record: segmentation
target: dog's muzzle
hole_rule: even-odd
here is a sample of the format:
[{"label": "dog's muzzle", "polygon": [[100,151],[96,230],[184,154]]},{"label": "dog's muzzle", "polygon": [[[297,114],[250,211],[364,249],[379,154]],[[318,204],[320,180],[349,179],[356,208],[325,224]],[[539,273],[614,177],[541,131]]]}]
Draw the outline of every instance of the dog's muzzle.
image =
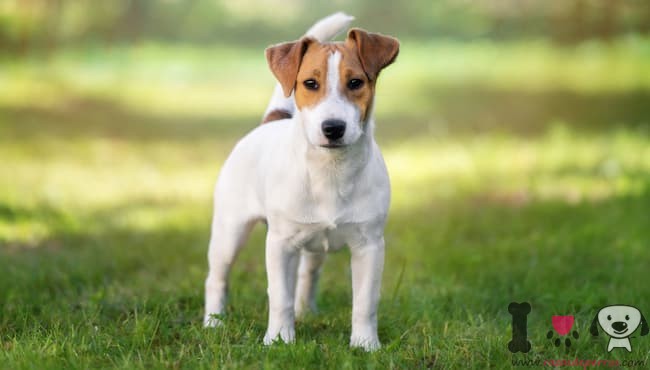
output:
[{"label": "dog's muzzle", "polygon": [[329,119],[322,122],[321,128],[324,136],[331,142],[341,139],[345,135],[346,124],[344,121],[336,119]]}]

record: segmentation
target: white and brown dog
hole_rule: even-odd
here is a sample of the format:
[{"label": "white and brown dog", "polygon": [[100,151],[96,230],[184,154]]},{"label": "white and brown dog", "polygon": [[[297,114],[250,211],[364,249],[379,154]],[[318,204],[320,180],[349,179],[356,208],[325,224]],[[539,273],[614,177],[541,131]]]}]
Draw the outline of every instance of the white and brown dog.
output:
[{"label": "white and brown dog", "polygon": [[351,345],[373,351],[380,346],[377,331],[377,312],[384,256],[383,232],[390,201],[390,184],[383,158],[373,137],[373,99],[377,78],[381,70],[393,62],[400,50],[397,39],[352,28],[344,42],[326,42],[347,27],[353,18],[339,12],[318,22],[300,40],[268,47],[266,55],[270,68],[279,82],[265,115],[264,122],[241,140],[223,165],[214,193],[215,206],[209,250],[209,274],[206,281],[205,326],[219,326],[225,308],[228,276],[232,263],[254,224],[259,220],[267,223],[266,249],[269,307],[269,321],[264,343],[269,345],[277,339],[292,343],[295,337],[294,318],[315,308],[315,289],[325,253],[349,246],[351,253],[353,299]]}]

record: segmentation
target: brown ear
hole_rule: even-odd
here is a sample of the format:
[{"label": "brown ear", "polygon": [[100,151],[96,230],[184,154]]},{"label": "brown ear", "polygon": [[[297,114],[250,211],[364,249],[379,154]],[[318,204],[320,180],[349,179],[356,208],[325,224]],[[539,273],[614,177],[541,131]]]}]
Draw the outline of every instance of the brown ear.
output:
[{"label": "brown ear", "polygon": [[310,43],[314,41],[312,38],[303,38],[297,41],[279,44],[269,47],[265,51],[267,61],[271,70],[281,85],[286,98],[290,96],[295,84],[300,64],[305,53]]},{"label": "brown ear", "polygon": [[364,30],[357,28],[353,28],[348,33],[348,42],[352,42],[356,44],[359,56],[363,67],[370,80],[375,80],[382,69],[394,62],[399,52],[399,41],[392,37],[383,35],[376,33],[370,33]]}]

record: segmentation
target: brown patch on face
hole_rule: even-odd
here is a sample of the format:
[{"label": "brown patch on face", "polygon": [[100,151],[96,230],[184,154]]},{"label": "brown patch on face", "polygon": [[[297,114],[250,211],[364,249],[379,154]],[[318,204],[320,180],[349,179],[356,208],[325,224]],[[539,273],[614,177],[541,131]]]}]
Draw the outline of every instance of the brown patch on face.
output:
[{"label": "brown patch on face", "polygon": [[[341,55],[340,63],[338,67],[339,75],[339,93],[358,107],[361,113],[361,120],[365,120],[372,104],[374,92],[374,81],[369,80],[364,70],[355,45],[350,43],[339,43],[326,44],[314,43],[310,44],[303,58],[297,77],[295,97],[298,108],[314,106],[324,99],[328,91],[328,85],[332,81],[327,81],[328,65],[329,56],[338,51]],[[348,84],[354,78],[362,81],[361,87],[354,89],[349,89]],[[314,80],[318,85],[317,89],[310,89],[303,83],[308,80]]]},{"label": "brown patch on face", "polygon": [[268,113],[264,118],[262,122],[263,123],[265,123],[277,120],[287,119],[292,117],[291,113],[285,110],[280,109],[276,109]]},{"label": "brown patch on face", "polygon": [[[339,85],[343,96],[356,105],[361,113],[361,121],[365,122],[372,106],[375,88],[375,81],[368,78],[363,68],[355,46],[347,42],[340,45],[338,49],[341,54],[341,61],[339,67]],[[357,80],[361,81],[360,87],[355,87],[351,82],[356,83],[352,80]]]},{"label": "brown patch on face", "polygon": [[[312,42],[309,46],[303,57],[301,65],[298,72],[295,87],[295,96],[296,104],[299,109],[315,105],[324,98],[327,92],[327,63],[329,56],[332,52],[331,48],[331,44],[323,44],[316,42]],[[304,85],[306,80],[314,80],[317,85],[317,89],[310,89]]]},{"label": "brown patch on face", "polygon": [[[329,56],[333,53],[338,51],[341,55],[341,60],[338,68],[340,93],[359,108],[361,115],[361,120],[365,121],[372,107],[376,81],[380,71],[394,61],[399,51],[399,42],[394,38],[374,33],[369,33],[363,30],[355,28],[350,30],[346,42],[329,43],[323,44],[313,39],[305,38],[296,42],[281,44],[267,49],[267,59],[272,70],[282,85],[285,95],[289,96],[294,91],[296,104],[299,109],[316,105],[327,95],[328,87],[327,77]],[[361,80],[361,86],[354,87],[349,83],[353,80]],[[315,84],[311,83],[304,83],[312,79]]]},{"label": "brown patch on face", "polygon": [[[397,39],[357,28],[353,28],[349,32],[343,48],[343,56],[339,72],[341,77],[341,86],[346,92],[346,96],[358,106],[362,114],[362,121],[366,120],[367,116],[371,110],[375,91],[376,81],[380,71],[394,62],[399,52],[399,43]],[[354,89],[349,84],[354,79],[362,80],[363,84],[360,88]]]}]

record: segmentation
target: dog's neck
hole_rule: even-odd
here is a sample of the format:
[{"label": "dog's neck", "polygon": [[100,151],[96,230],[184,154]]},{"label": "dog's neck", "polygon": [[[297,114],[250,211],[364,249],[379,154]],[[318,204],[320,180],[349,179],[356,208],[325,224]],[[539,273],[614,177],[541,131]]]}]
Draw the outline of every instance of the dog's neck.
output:
[{"label": "dog's neck", "polygon": [[360,173],[365,169],[371,156],[374,144],[374,121],[371,116],[365,124],[364,132],[356,142],[340,148],[326,148],[313,145],[308,141],[303,122],[296,116],[293,132],[294,136],[296,160],[304,161],[304,167],[306,177],[305,181],[309,191],[316,197],[322,196],[329,198],[336,198],[327,200],[332,202],[336,200],[344,201],[352,194]]}]

